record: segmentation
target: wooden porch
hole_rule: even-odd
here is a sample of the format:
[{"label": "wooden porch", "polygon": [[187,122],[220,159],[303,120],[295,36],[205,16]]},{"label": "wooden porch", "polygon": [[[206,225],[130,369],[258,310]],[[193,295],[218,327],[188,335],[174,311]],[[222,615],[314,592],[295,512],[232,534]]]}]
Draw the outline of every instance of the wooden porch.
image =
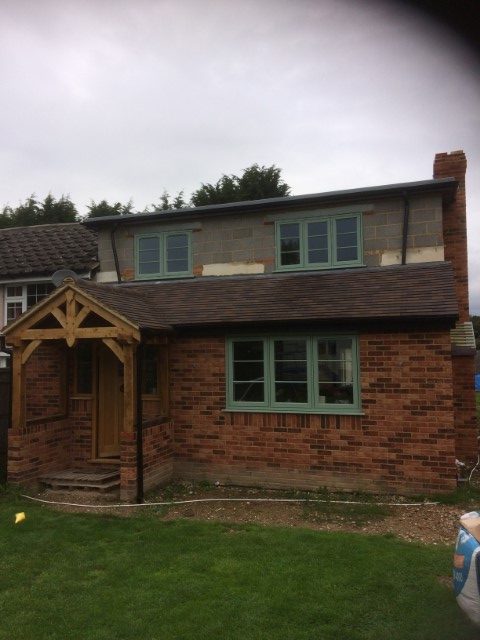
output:
[{"label": "wooden porch", "polygon": [[168,412],[168,386],[167,341],[165,326],[148,326],[147,336],[142,335],[140,323],[135,321],[139,306],[142,319],[147,317],[145,301],[120,290],[114,297],[107,293],[114,303],[123,303],[129,313],[119,313],[116,307],[94,297],[95,285],[90,283],[85,290],[71,279],[66,279],[61,287],[6,328],[7,341],[13,347],[12,368],[12,413],[9,434],[9,481],[20,482],[39,481],[49,488],[106,492],[120,489],[121,497],[129,500],[143,493],[143,424],[159,425],[164,423]]}]

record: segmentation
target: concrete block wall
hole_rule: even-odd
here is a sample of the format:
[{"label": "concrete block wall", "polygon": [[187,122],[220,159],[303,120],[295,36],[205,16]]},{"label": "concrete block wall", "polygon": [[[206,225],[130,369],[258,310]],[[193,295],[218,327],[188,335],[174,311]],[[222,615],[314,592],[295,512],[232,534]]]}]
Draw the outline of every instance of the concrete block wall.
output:
[{"label": "concrete block wall", "polygon": [[[121,276],[123,280],[135,279],[134,241],[135,234],[150,232],[181,230],[191,230],[192,236],[193,271],[194,276],[209,275],[228,275],[232,273],[267,273],[275,270],[275,220],[333,215],[354,210],[363,212],[364,261],[367,266],[373,266],[400,263],[403,225],[403,199],[378,200],[374,204],[360,203],[354,207],[337,207],[280,212],[273,214],[252,213],[209,218],[207,213],[203,219],[176,223],[168,220],[161,224],[157,219],[150,224],[120,226],[115,234]],[[442,205],[440,196],[428,196],[411,198],[407,260],[417,262],[443,260]],[[99,235],[99,253],[101,268],[98,280],[116,281],[115,266],[111,246],[110,231],[100,230]],[[234,265],[230,271],[227,265]]]}]

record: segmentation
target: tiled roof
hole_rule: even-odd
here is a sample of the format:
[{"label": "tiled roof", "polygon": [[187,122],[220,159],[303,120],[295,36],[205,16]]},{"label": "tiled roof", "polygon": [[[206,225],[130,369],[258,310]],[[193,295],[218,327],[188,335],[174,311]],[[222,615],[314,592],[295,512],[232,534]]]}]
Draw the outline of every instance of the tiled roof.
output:
[{"label": "tiled roof", "polygon": [[4,279],[28,276],[49,276],[59,269],[70,269],[79,273],[88,271],[98,263],[97,252],[96,235],[84,226],[78,223],[59,223],[24,227],[0,229],[0,277]]},{"label": "tiled roof", "polygon": [[430,263],[329,271],[248,276],[201,278],[153,283],[101,284],[82,281],[76,283],[95,298],[129,318],[143,329],[168,325],[173,327],[218,326],[237,323],[321,321],[392,319],[418,319],[435,318],[451,320],[458,316],[453,271],[449,262]]},{"label": "tiled roof", "polygon": [[88,295],[94,298],[103,305],[112,311],[116,312],[140,328],[145,328],[159,330],[168,330],[172,327],[161,318],[161,314],[155,313],[152,309],[151,301],[139,292],[129,289],[117,286],[103,284],[99,284],[89,281],[81,280],[75,283],[78,286]]}]

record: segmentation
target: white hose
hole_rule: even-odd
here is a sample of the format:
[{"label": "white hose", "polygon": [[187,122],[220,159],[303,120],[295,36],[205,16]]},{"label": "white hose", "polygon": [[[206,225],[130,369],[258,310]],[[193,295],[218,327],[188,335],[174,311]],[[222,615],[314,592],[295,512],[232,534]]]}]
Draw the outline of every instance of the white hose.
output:
[{"label": "white hose", "polygon": [[82,504],[47,500],[26,495],[22,495],[21,497],[34,501],[47,504],[95,509],[144,507],[155,506],[170,506],[199,503],[216,502],[245,502],[300,503],[316,503],[335,504],[385,506],[399,506],[406,507],[438,505],[438,502],[405,503],[389,502],[371,502],[315,499],[295,498],[205,498],[176,501],[137,503],[107,504],[103,505],[93,504]]}]

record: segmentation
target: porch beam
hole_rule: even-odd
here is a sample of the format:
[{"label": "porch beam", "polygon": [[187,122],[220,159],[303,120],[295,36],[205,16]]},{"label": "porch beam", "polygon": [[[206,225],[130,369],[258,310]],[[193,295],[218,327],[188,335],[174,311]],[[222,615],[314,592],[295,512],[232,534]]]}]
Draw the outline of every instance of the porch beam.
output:
[{"label": "porch beam", "polygon": [[108,338],[103,338],[102,341],[115,355],[121,363],[124,363],[124,352],[121,346],[114,339]]},{"label": "porch beam", "polygon": [[75,319],[75,323],[77,328],[79,328],[81,324],[90,313],[92,310],[90,306],[86,305],[84,305],[77,315]]},{"label": "porch beam", "polygon": [[[82,327],[74,330],[74,335],[76,339],[99,338],[97,339],[110,338],[125,337],[125,329],[118,327]],[[43,340],[66,339],[66,329],[57,328],[55,329],[26,329],[19,334],[23,340],[34,340],[38,339]],[[140,342],[140,332],[132,329],[132,333],[127,336],[129,340],[135,342]]]},{"label": "porch beam", "polygon": [[26,362],[27,362],[30,357],[40,344],[41,344],[42,340],[38,339],[34,340],[33,340],[26,345],[23,350],[21,357],[21,362],[23,366]]},{"label": "porch beam", "polygon": [[67,323],[66,317],[62,310],[57,307],[53,307],[50,312],[58,321],[63,328],[65,328]]},{"label": "porch beam", "polygon": [[76,307],[75,294],[73,290],[68,290],[65,292],[66,298],[66,342],[69,347],[73,347],[75,344],[77,336],[75,334],[75,325]]}]

